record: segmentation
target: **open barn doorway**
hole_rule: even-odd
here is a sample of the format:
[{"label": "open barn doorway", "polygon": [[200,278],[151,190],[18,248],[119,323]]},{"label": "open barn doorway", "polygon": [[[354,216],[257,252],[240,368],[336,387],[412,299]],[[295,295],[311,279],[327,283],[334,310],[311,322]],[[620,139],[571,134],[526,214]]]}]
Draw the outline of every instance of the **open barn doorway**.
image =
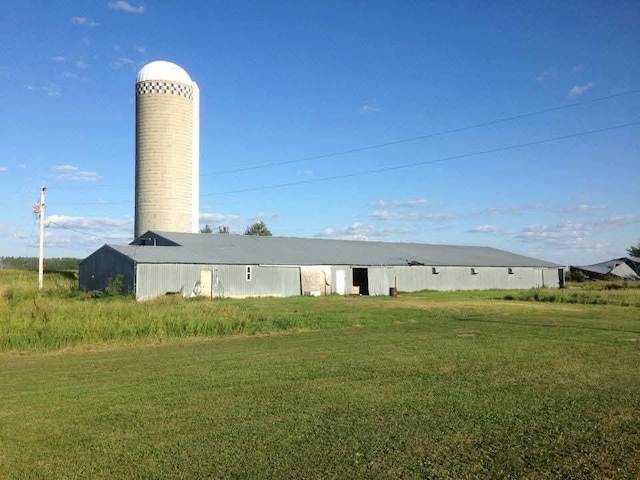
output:
[{"label": "open barn doorway", "polygon": [[359,293],[362,295],[369,295],[368,282],[368,268],[353,268],[353,287],[359,287]]}]

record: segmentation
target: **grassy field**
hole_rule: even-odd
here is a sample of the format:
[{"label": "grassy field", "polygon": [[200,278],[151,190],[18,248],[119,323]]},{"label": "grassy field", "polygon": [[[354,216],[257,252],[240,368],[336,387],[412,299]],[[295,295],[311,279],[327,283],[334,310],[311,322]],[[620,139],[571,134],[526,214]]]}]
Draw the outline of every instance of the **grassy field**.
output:
[{"label": "grassy field", "polygon": [[[0,272],[0,463],[1,478],[624,478],[640,477],[640,312],[637,289],[544,291],[534,292],[424,292],[392,298],[312,298],[187,301],[174,298],[142,303],[116,297],[93,299],[77,293],[63,276],[47,278],[45,292],[33,292],[34,277]],[[574,293],[588,296],[574,302]],[[554,301],[541,298],[554,293]]]}]

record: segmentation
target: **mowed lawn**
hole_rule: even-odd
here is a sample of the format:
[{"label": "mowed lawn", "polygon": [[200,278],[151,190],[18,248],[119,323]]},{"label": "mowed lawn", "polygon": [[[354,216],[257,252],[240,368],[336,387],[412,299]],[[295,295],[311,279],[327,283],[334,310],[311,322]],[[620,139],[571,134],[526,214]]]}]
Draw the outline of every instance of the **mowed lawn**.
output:
[{"label": "mowed lawn", "polygon": [[[640,478],[640,310],[636,306],[582,305],[491,300],[485,294],[427,293],[388,298],[250,299],[236,302],[244,309],[267,312],[268,318],[298,319],[285,332],[178,339],[162,343],[89,345],[42,353],[0,353],[0,478],[338,478]],[[324,311],[329,326],[317,326]],[[194,302],[200,310],[216,302]],[[237,304],[225,299],[225,309]]]}]

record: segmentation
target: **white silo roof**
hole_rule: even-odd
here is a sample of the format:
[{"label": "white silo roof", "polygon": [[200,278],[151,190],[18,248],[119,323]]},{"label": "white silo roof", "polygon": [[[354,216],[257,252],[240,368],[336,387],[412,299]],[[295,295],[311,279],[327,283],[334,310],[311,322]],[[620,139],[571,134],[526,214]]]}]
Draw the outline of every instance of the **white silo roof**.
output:
[{"label": "white silo roof", "polygon": [[189,75],[183,68],[171,62],[165,61],[153,61],[142,68],[137,74],[136,83],[143,81],[153,80],[172,81],[182,83],[187,85],[192,83],[191,77]]}]

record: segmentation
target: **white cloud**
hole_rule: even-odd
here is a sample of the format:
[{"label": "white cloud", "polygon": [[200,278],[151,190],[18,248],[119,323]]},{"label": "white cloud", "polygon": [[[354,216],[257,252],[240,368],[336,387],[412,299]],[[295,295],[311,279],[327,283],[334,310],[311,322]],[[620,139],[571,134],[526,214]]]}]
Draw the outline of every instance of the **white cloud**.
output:
[{"label": "white cloud", "polygon": [[561,212],[564,214],[573,214],[571,213],[585,214],[600,213],[604,211],[608,210],[608,207],[604,205],[594,205],[582,204],[582,205],[562,207]]},{"label": "white cloud", "polygon": [[608,218],[595,223],[594,225],[601,230],[623,227],[624,226],[633,224],[640,223],[640,215],[616,215]]},{"label": "white cloud", "polygon": [[92,217],[72,216],[52,214],[46,218],[52,228],[79,228],[90,229],[98,231],[107,230],[122,229],[133,230],[133,220],[129,217],[120,218],[100,217]]},{"label": "white cloud", "polygon": [[119,69],[126,65],[134,65],[135,61],[132,59],[125,57],[117,57],[112,63],[112,67],[115,69]]},{"label": "white cloud", "polygon": [[73,248],[75,252],[80,250],[94,249],[105,243],[127,243],[133,238],[134,220],[129,217],[120,218],[100,217],[90,217],[72,216],[52,214],[47,219],[46,243],[48,249],[55,248]]},{"label": "white cloud", "polygon": [[77,80],[85,82],[88,81],[88,77],[83,75],[83,76],[79,75],[76,73],[68,71],[64,71],[61,75],[63,77],[69,79]]},{"label": "white cloud", "polygon": [[223,224],[233,222],[240,220],[240,217],[236,215],[225,214],[215,213],[204,213],[200,212],[199,219],[200,223],[204,223]]},{"label": "white cloud", "polygon": [[554,225],[531,225],[524,228],[521,233],[515,237],[524,242],[540,243],[557,248],[578,248],[586,243],[585,238],[588,238],[588,229],[585,229],[583,225],[569,222],[561,222]]},{"label": "white cloud", "polygon": [[370,240],[374,230],[370,225],[363,224],[359,222],[356,222],[351,225],[346,227],[338,228],[327,227],[320,233],[316,235],[316,237],[349,240]]},{"label": "white cloud", "polygon": [[107,4],[109,8],[117,10],[121,10],[130,13],[142,14],[145,10],[145,7],[141,5],[139,6],[134,6],[128,2],[123,0],[114,0],[116,1],[111,1]]},{"label": "white cloud", "polygon": [[71,23],[75,25],[93,27],[100,25],[94,21],[90,18],[86,17],[80,17],[76,16],[71,18]]},{"label": "white cloud", "polygon": [[283,216],[283,212],[266,212],[264,213],[260,213],[253,215],[249,220],[253,222],[271,220],[277,219]]},{"label": "white cloud", "polygon": [[503,230],[499,227],[495,225],[492,225],[489,224],[485,225],[479,225],[472,228],[468,230],[468,232],[473,233],[481,233],[490,234],[499,233],[503,233]]},{"label": "white cloud", "polygon": [[488,207],[481,210],[475,211],[470,213],[470,216],[490,216],[513,215],[519,213],[524,209],[522,206],[508,205],[509,206]]},{"label": "white cloud", "polygon": [[409,228],[390,226],[392,227],[378,228],[372,225],[356,222],[348,226],[336,228],[328,227],[323,230],[314,236],[317,238],[326,238],[346,240],[375,241],[393,241],[402,242],[398,237],[404,235],[415,235],[417,231],[413,228]]},{"label": "white cloud", "polygon": [[473,217],[482,216],[503,216],[516,215],[528,211],[543,210],[547,210],[551,208],[551,204],[539,203],[533,203],[535,204],[521,205],[506,205],[482,208],[483,209],[470,212],[467,216]]},{"label": "white cloud", "polygon": [[590,82],[586,84],[581,86],[575,86],[570,90],[568,94],[568,98],[575,98],[582,95],[587,91],[594,87],[596,85],[592,82]]},{"label": "white cloud", "polygon": [[368,214],[369,216],[378,220],[414,220],[418,219],[418,214],[414,212],[393,212],[386,210],[376,210]]},{"label": "white cloud", "polygon": [[396,200],[392,203],[396,206],[407,207],[426,207],[433,206],[425,199],[418,199],[414,200]]},{"label": "white cloud", "polygon": [[377,104],[378,103],[374,101],[363,105],[359,108],[359,113],[362,115],[366,115],[378,112],[380,111],[380,109]]},{"label": "white cloud", "polygon": [[622,215],[620,216],[613,216],[593,222],[589,222],[561,221],[552,225],[541,224],[528,226],[523,229],[521,233],[515,237],[521,241],[528,242],[539,243],[556,248],[590,248],[596,243],[592,240],[597,233],[609,231],[629,225],[640,223],[640,215]]},{"label": "white cloud", "polygon": [[82,56],[75,58],[71,57],[67,57],[60,55],[52,57],[52,61],[56,63],[73,63],[76,68],[81,69],[85,69],[89,67],[89,65]]},{"label": "white cloud", "polygon": [[[402,211],[391,211],[387,209],[373,210],[368,215],[376,220],[389,221],[419,221],[440,222],[444,222],[453,218],[453,214],[447,213],[421,213]],[[391,205],[403,207],[418,208],[420,207],[431,206],[426,200],[404,201],[398,201],[390,202],[380,201],[376,203],[379,205]]]},{"label": "white cloud", "polygon": [[[417,199],[413,200],[395,200],[391,201],[379,200],[371,204],[383,208],[391,206],[408,207],[413,208],[428,207],[432,207],[436,205],[429,202],[425,199]],[[437,205],[441,206],[443,203],[441,202]]]},{"label": "white cloud", "polygon": [[82,170],[79,167],[71,165],[59,165],[54,167],[54,171],[57,173],[55,178],[58,180],[88,181],[92,182],[98,180],[102,178],[97,172]]},{"label": "white cloud", "polygon": [[31,91],[35,91],[35,85],[34,87],[33,83],[30,83],[26,85],[25,86],[26,89]]},{"label": "white cloud", "polygon": [[49,82],[44,86],[42,87],[43,91],[48,95],[46,96],[51,96],[56,97],[61,96],[61,88],[59,85]]},{"label": "white cloud", "polygon": [[425,213],[420,216],[421,219],[426,220],[433,222],[445,222],[451,220],[454,216],[453,214],[447,213]]},{"label": "white cloud", "polygon": [[576,73],[581,71],[585,67],[581,64],[580,64],[572,67],[570,71],[572,73]]},{"label": "white cloud", "polygon": [[558,75],[554,72],[544,72],[537,75],[536,80],[537,81],[541,83],[554,78]]},{"label": "white cloud", "polygon": [[139,54],[145,54],[146,52],[146,48],[143,46],[136,46],[135,49]]},{"label": "white cloud", "polygon": [[3,173],[8,171],[10,169],[7,167],[0,167],[0,173]]}]

